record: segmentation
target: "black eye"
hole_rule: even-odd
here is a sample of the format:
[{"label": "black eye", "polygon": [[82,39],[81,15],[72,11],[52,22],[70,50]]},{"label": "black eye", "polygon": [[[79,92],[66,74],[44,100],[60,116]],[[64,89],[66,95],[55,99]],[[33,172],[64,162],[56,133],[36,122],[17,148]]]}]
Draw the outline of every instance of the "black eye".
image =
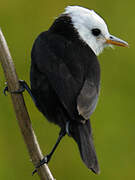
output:
[{"label": "black eye", "polygon": [[95,36],[97,36],[101,34],[101,30],[96,28],[94,29],[92,29],[92,34]]}]

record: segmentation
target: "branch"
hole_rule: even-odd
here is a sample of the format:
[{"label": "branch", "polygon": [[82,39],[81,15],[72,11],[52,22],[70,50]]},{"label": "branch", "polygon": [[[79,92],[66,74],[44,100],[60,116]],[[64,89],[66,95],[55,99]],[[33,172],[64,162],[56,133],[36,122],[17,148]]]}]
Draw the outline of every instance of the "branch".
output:
[{"label": "branch", "polygon": [[[23,95],[21,94],[11,94],[11,98],[13,103],[14,110],[15,110],[17,120],[22,134],[30,156],[34,165],[35,167],[43,157],[42,153],[41,151],[37,140],[33,129],[31,123],[24,100]],[[9,51],[6,41],[3,35],[1,29],[0,32],[0,61],[1,65],[2,65],[6,80],[8,85],[9,91],[17,91],[19,88],[19,84],[18,79],[13,62],[12,58]],[[38,174],[41,180],[54,180],[54,179],[47,165],[46,164],[39,168],[38,170]]]}]

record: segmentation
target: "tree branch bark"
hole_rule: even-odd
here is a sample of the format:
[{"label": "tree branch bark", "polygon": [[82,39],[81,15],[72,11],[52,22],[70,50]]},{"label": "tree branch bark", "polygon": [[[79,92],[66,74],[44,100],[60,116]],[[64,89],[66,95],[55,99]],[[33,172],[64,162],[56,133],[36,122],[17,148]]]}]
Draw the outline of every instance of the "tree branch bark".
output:
[{"label": "tree branch bark", "polygon": [[[31,159],[34,165],[35,167],[43,157],[42,153],[39,146],[38,142],[33,129],[31,123],[24,100],[23,95],[21,94],[11,94],[11,98],[13,103],[13,105],[16,115],[17,120],[26,145]],[[16,71],[14,66],[13,61],[11,56],[5,39],[3,35],[1,29],[0,32],[0,61],[1,65],[2,65],[6,80],[8,85],[9,91],[17,91],[19,88],[19,83]],[[47,165],[45,164],[38,170],[38,174],[41,180],[54,180],[54,179]]]}]

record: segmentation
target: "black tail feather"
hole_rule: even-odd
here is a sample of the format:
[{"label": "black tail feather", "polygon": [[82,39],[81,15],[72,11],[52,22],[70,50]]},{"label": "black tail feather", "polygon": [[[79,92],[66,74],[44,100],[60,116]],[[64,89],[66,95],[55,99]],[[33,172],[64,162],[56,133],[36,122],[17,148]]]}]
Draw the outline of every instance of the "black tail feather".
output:
[{"label": "black tail feather", "polygon": [[73,126],[71,128],[71,134],[73,138],[74,138],[78,145],[81,157],[86,166],[94,172],[94,173],[99,174],[99,172],[100,172],[97,158],[96,153],[93,142],[90,122],[88,119],[85,124],[79,123],[81,124],[73,124]]}]

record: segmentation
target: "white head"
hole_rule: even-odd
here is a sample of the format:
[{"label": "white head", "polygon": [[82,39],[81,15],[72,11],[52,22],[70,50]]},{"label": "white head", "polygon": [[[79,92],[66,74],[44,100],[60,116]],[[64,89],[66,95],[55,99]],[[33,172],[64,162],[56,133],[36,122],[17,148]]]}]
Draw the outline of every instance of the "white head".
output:
[{"label": "white head", "polygon": [[109,34],[107,26],[103,19],[97,14],[92,10],[87,9],[79,6],[68,6],[65,11],[65,14],[67,14],[71,17],[74,28],[77,30],[82,40],[89,45],[96,55],[99,55],[102,51],[107,45],[112,44],[123,46],[128,46],[128,44],[124,41],[113,36]]}]

